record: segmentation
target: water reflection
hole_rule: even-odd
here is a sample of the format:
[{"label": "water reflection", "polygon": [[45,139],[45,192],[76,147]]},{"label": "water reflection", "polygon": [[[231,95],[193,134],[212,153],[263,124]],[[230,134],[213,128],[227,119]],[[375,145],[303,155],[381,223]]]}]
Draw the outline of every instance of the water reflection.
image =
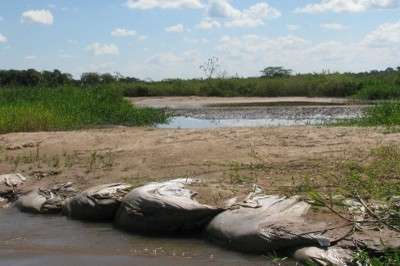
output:
[{"label": "water reflection", "polygon": [[159,128],[173,128],[194,129],[213,128],[236,127],[269,127],[294,126],[317,125],[336,121],[340,119],[348,119],[358,117],[362,115],[364,106],[280,106],[275,107],[241,107],[186,109],[172,111],[174,115],[169,121],[169,123],[156,126]]},{"label": "water reflection", "polygon": [[236,119],[204,119],[189,117],[182,116],[178,116],[170,119],[169,123],[156,126],[159,128],[171,128],[194,129],[219,128],[232,127],[269,127],[292,126],[317,125],[335,121],[338,119],[343,119],[352,118],[354,117],[337,117],[333,118],[331,117],[317,116],[310,118],[301,119],[279,118],[248,119],[244,119],[240,118]]}]

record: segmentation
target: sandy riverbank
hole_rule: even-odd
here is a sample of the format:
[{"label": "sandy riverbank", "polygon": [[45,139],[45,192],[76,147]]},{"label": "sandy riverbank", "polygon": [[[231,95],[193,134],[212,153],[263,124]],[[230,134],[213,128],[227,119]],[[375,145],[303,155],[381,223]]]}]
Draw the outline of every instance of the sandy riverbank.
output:
[{"label": "sandy riverbank", "polygon": [[362,162],[368,160],[372,149],[383,146],[400,144],[400,134],[385,134],[381,129],[349,128],[290,127],[292,128],[232,128],[197,130],[127,128],[97,129],[66,132],[50,132],[7,134],[0,136],[0,173],[20,172],[33,178],[29,185],[40,185],[50,183],[72,181],[82,188],[97,184],[123,181],[135,184],[142,184],[150,181],[163,180],[179,177],[200,177],[205,179],[208,185],[224,187],[229,190],[232,186],[237,190],[241,188],[236,179],[242,176],[247,178],[243,183],[251,183],[255,180],[269,192],[279,193],[290,187],[303,181],[306,176],[320,181],[321,185],[329,183],[330,177],[338,175],[341,171],[340,164],[347,160]]},{"label": "sandy riverbank", "polygon": [[147,97],[127,98],[127,99],[138,106],[159,108],[180,109],[194,109],[203,108],[208,106],[245,105],[249,106],[253,105],[272,105],[277,103],[282,104],[297,104],[330,105],[338,105],[351,104],[352,100],[344,98],[326,98],[294,97],[201,97],[194,96],[190,97]]}]

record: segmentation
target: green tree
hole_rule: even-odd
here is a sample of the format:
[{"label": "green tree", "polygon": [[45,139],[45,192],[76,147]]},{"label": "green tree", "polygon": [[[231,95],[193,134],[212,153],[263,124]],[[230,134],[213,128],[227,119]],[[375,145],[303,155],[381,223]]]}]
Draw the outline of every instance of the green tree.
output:
[{"label": "green tree", "polygon": [[83,73],[81,76],[81,84],[86,85],[93,85],[101,83],[101,76],[99,74],[92,72],[88,72],[90,73]]},{"label": "green tree", "polygon": [[274,78],[279,77],[286,77],[291,75],[293,71],[290,69],[286,69],[282,67],[278,66],[279,67],[267,67],[261,71],[262,77]]},{"label": "green tree", "polygon": [[102,74],[101,77],[101,82],[104,83],[111,83],[116,81],[118,79],[111,74],[107,73],[104,74]]}]

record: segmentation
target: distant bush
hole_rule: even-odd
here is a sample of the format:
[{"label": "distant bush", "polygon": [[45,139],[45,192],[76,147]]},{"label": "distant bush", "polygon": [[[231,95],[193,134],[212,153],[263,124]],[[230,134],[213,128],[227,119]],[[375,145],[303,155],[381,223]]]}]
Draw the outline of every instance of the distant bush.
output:
[{"label": "distant bush", "polygon": [[125,84],[119,83],[118,86],[122,88],[125,96],[130,97],[153,96],[206,96],[231,97],[241,96],[252,97],[273,97],[296,96],[321,97],[345,97],[354,95],[362,89],[362,84],[359,80],[349,77],[337,75],[331,75],[327,76],[321,75],[303,75],[278,78],[243,78],[196,80],[172,80],[148,83],[144,82],[140,82],[133,84]]},{"label": "distant bush", "polygon": [[357,93],[358,98],[369,100],[388,99],[393,99],[400,98],[400,84],[390,84],[380,83],[376,83],[374,84],[369,84],[367,85],[361,90]]}]

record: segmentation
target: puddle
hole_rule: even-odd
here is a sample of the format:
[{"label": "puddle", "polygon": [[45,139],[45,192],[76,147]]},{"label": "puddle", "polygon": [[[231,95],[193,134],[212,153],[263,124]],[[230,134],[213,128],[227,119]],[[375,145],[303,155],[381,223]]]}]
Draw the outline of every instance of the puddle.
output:
[{"label": "puddle", "polygon": [[[115,229],[109,224],[102,224],[84,223],[77,221],[73,221],[61,216],[38,216],[20,213],[15,209],[0,210],[0,266],[18,266],[27,265],[31,266],[62,265],[83,265],[87,266],[112,265],[211,265],[275,265],[263,256],[251,256],[229,251],[213,245],[203,239],[165,238],[151,238],[128,234]],[[291,260],[280,265],[296,265]]]},{"label": "puddle", "polygon": [[362,115],[362,110],[366,107],[358,106],[320,106],[316,107],[312,106],[279,106],[277,107],[248,107],[242,108],[238,107],[220,108],[210,108],[173,110],[174,115],[167,124],[161,124],[156,126],[159,128],[171,128],[196,129],[234,127],[269,127],[294,126],[317,125],[336,121],[340,119],[349,119],[358,117]]}]

